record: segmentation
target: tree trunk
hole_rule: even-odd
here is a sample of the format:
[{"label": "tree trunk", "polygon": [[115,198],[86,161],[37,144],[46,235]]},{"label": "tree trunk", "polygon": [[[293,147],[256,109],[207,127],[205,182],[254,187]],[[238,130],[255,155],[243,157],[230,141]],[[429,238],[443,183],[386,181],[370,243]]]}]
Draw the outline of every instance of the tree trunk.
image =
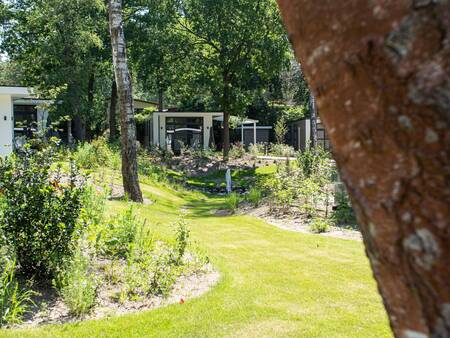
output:
[{"label": "tree trunk", "polygon": [[450,155],[450,40],[450,5],[448,1],[334,1],[278,0],[298,58],[317,96],[323,122],[329,134],[340,173],[349,191],[358,216],[368,256],[396,337],[450,337],[450,187],[449,183]]},{"label": "tree trunk", "polygon": [[316,148],[318,143],[317,128],[317,109],[314,95],[311,92],[310,97],[310,101],[311,121],[311,146],[314,150]]},{"label": "tree trunk", "polygon": [[158,109],[161,113],[164,109],[164,91],[161,86],[158,91]]},{"label": "tree trunk", "polygon": [[116,140],[117,136],[117,124],[116,120],[117,104],[117,87],[115,79],[113,79],[113,81],[111,89],[111,95],[109,113],[109,138],[110,142],[114,142]]},{"label": "tree trunk", "polygon": [[109,17],[111,41],[113,53],[113,61],[118,94],[119,98],[119,104],[121,128],[121,141],[122,169],[123,183],[125,192],[132,201],[139,202],[143,201],[138,179],[136,140],[136,125],[134,115],[131,78],[127,63],[126,44],[123,27],[122,0],[110,0],[109,5]]},{"label": "tree trunk", "polygon": [[78,113],[77,112],[73,118],[73,135],[76,141],[83,142],[86,140],[86,127],[85,118],[82,114]]},{"label": "tree trunk", "polygon": [[227,74],[224,74],[223,79],[223,95],[222,99],[223,117],[223,161],[227,161],[229,157],[230,143],[229,118],[230,116],[229,108],[230,106],[230,91],[228,78]]},{"label": "tree trunk", "polygon": [[[94,95],[95,75],[93,71],[92,71],[90,75],[88,83],[87,112],[87,119],[89,122],[89,117],[93,116],[92,115],[93,110],[94,106]],[[92,132],[90,123],[86,123],[86,138],[89,142],[92,138]]]}]

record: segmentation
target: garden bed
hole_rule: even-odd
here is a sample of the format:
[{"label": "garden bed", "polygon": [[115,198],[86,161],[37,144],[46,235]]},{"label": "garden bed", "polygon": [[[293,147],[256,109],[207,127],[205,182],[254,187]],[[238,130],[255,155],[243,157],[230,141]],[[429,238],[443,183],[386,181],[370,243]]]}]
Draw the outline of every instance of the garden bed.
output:
[{"label": "garden bed", "polygon": [[[291,231],[305,233],[318,234],[310,229],[310,221],[308,218],[298,215],[282,213],[274,214],[270,209],[268,205],[262,205],[256,208],[249,206],[240,209],[240,213],[260,218],[266,222],[281,229]],[[320,235],[343,239],[362,241],[362,236],[361,232],[353,229],[342,227],[330,226],[327,231],[319,233]]]},{"label": "garden bed", "polygon": [[[120,295],[121,291],[125,286],[123,282],[113,283],[101,283],[97,291],[97,297],[96,304],[89,313],[79,316],[72,315],[68,307],[55,289],[42,287],[35,290],[40,294],[34,298],[35,304],[30,311],[25,317],[23,322],[15,327],[34,327],[47,324],[60,324],[102,318],[155,309],[161,307],[177,303],[181,305],[193,298],[198,297],[209,291],[218,281],[220,277],[219,273],[215,271],[210,263],[208,263],[200,267],[189,273],[180,275],[172,286],[169,294],[165,295],[155,295],[139,297],[135,299],[130,299],[120,300]],[[100,260],[97,263],[98,275],[103,277],[103,279],[107,279],[107,270],[112,261]],[[122,270],[127,262],[122,262]]]}]

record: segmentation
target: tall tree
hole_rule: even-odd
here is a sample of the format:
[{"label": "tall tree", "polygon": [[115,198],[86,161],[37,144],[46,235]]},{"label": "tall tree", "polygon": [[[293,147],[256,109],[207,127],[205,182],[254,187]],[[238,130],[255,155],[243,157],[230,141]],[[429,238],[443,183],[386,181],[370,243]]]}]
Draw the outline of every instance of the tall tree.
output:
[{"label": "tall tree", "polygon": [[103,0],[49,0],[43,1],[21,0],[7,1],[4,11],[3,30],[4,38],[1,45],[1,50],[6,52],[11,60],[21,67],[24,77],[24,83],[35,87],[47,97],[53,97],[58,104],[53,107],[62,115],[69,115],[73,117],[75,126],[74,132],[80,140],[84,140],[86,133],[86,127],[92,114],[93,100],[93,87],[95,79],[103,65],[105,56],[103,52],[104,48],[103,36],[107,36],[107,28],[106,11]]},{"label": "tall tree", "polygon": [[322,119],[328,131],[341,175],[352,197],[364,239],[366,250],[395,334],[401,338],[449,337],[450,331],[450,183],[450,121],[449,117],[450,67],[450,3],[446,1],[389,1],[385,2],[361,1],[335,1],[279,0],[285,22],[298,57],[303,61],[303,68],[317,96]]},{"label": "tall tree", "polygon": [[158,98],[159,111],[164,109],[165,94],[170,87],[176,87],[178,80],[186,69],[186,59],[189,49],[188,42],[177,30],[178,0],[133,0],[127,2],[127,10],[130,14],[127,21],[126,30],[130,53],[130,58],[133,65],[134,73],[145,90],[155,93]]},{"label": "tall tree", "polygon": [[123,183],[125,192],[133,202],[143,202],[143,199],[139,184],[137,162],[136,135],[136,125],[134,116],[132,87],[132,83],[127,61],[127,56],[126,43],[123,24],[122,0],[109,0],[109,15],[111,42],[113,55],[113,60],[117,89],[119,100],[119,106],[121,125],[121,141],[122,171]]},{"label": "tall tree", "polygon": [[284,35],[275,1],[271,0],[266,1],[230,0],[226,1],[204,0],[186,0],[181,2],[179,21],[179,27],[190,39],[193,52],[192,59],[198,59],[196,66],[196,71],[199,75],[208,77],[209,85],[213,87],[224,114],[223,144],[224,158],[228,158],[229,146],[229,118],[231,113],[242,113],[247,103],[245,99],[246,89],[252,86],[262,78],[270,78],[282,67],[287,55],[287,41]]}]

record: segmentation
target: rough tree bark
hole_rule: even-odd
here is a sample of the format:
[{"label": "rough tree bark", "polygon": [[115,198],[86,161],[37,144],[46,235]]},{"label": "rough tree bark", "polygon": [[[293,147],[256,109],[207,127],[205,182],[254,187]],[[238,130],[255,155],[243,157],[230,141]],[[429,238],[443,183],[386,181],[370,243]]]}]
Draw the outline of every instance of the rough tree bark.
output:
[{"label": "rough tree bark", "polygon": [[315,96],[311,93],[310,96],[310,100],[311,120],[311,146],[314,150],[317,146],[318,141],[317,130],[317,109],[315,100]]},{"label": "rough tree bark", "polygon": [[329,134],[341,175],[351,195],[361,227],[368,256],[396,337],[450,337],[450,178],[450,78],[450,1],[400,0],[396,1],[376,0],[344,1],[278,0],[284,19],[298,58],[317,97],[322,119]]},{"label": "rough tree bark", "polygon": [[122,0],[109,0],[109,18],[111,42],[113,53],[113,61],[119,101],[121,132],[122,177],[125,192],[132,201],[139,202],[143,201],[138,179],[136,140],[136,125],[134,115],[131,78],[127,63],[126,46],[123,25]]},{"label": "rough tree bark", "polygon": [[117,136],[116,114],[117,108],[117,87],[115,79],[113,79],[113,81],[111,89],[111,95],[109,113],[109,138],[110,142],[114,142],[116,140]]}]

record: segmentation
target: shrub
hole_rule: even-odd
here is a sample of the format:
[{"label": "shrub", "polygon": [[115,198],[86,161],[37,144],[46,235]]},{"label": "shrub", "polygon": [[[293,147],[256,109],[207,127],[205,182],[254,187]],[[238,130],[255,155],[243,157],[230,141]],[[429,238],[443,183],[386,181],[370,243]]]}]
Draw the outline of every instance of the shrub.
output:
[{"label": "shrub", "polygon": [[315,150],[308,147],[305,151],[299,153],[297,160],[298,165],[303,174],[304,177],[308,178],[312,178],[322,185],[331,182],[335,174],[336,169],[331,159],[330,153],[322,148],[318,146]]},{"label": "shrub", "polygon": [[335,225],[347,225],[356,223],[356,218],[347,193],[345,191],[341,191],[336,193],[335,197],[336,205],[335,209],[333,212],[331,217]]},{"label": "shrub", "polygon": [[167,169],[159,164],[155,164],[150,156],[146,152],[141,152],[138,157],[138,168],[139,174],[143,175],[155,182],[163,183],[168,181],[168,176]]},{"label": "shrub", "polygon": [[275,136],[277,144],[283,144],[285,137],[288,131],[288,129],[286,121],[283,115],[277,121],[274,128]]},{"label": "shrub", "polygon": [[269,178],[264,181],[264,186],[269,192],[271,196],[271,209],[280,208],[285,211],[290,207],[297,195],[296,185],[298,180],[298,171],[289,167],[285,165],[278,165],[277,170],[275,174]]},{"label": "shrub", "polygon": [[50,146],[38,151],[25,147],[21,155],[13,156],[4,161],[0,159],[0,188],[2,192],[4,201],[0,216],[3,232],[8,243],[13,249],[22,273],[27,277],[52,277],[59,270],[65,259],[71,256],[73,245],[82,232],[82,227],[77,221],[83,205],[83,195],[85,188],[85,180],[80,175],[75,165],[71,163],[67,173],[63,172],[61,165],[57,163],[58,157],[55,147]]},{"label": "shrub", "polygon": [[255,207],[256,207],[260,204],[262,197],[262,191],[258,188],[255,187],[251,188],[247,196],[247,200]]},{"label": "shrub", "polygon": [[240,200],[240,199],[239,195],[235,192],[232,192],[227,196],[225,201],[226,207],[228,210],[233,211],[233,212],[237,210]]},{"label": "shrub", "polygon": [[86,142],[82,144],[79,144],[77,149],[74,153],[74,158],[77,164],[81,167],[87,169],[93,169],[102,166],[107,165],[111,160],[112,156],[112,152],[109,146],[105,137],[99,137],[98,139],[94,140],[90,143]]},{"label": "shrub", "polygon": [[230,150],[229,153],[230,158],[234,159],[238,159],[243,157],[245,154],[245,149],[243,144],[239,142],[232,145]]},{"label": "shrub", "polygon": [[321,233],[328,232],[330,228],[329,223],[327,220],[320,218],[314,218],[311,222],[309,227],[312,232],[317,233]]},{"label": "shrub", "polygon": [[79,248],[65,271],[61,275],[58,283],[60,287],[60,292],[63,300],[69,309],[70,313],[76,316],[80,316],[89,313],[95,303],[98,283],[94,274],[91,270],[92,263],[83,253]]},{"label": "shrub", "polygon": [[291,146],[284,144],[272,144],[271,147],[271,153],[276,156],[288,157],[292,157],[296,155],[296,153],[295,149]]},{"label": "shrub", "polygon": [[257,143],[255,144],[250,144],[249,148],[249,152],[251,155],[256,157],[256,156],[264,154],[265,150],[265,145],[262,143]]},{"label": "shrub", "polygon": [[190,234],[190,232],[188,228],[186,220],[184,218],[180,218],[175,224],[176,238],[176,251],[177,255],[176,260],[176,264],[180,265],[181,263],[187,247]]},{"label": "shrub", "polygon": [[29,306],[32,302],[31,298],[35,293],[31,291],[23,291],[20,289],[15,275],[16,271],[16,261],[8,257],[5,251],[5,247],[0,248],[0,249],[0,327],[11,324],[16,324],[21,322],[23,316],[27,311]]},{"label": "shrub", "polygon": [[130,208],[123,214],[108,221],[105,225],[105,229],[98,234],[97,245],[101,254],[105,256],[111,256],[125,258],[130,251],[131,247],[130,247],[135,240],[138,229],[138,224],[132,208]]}]

